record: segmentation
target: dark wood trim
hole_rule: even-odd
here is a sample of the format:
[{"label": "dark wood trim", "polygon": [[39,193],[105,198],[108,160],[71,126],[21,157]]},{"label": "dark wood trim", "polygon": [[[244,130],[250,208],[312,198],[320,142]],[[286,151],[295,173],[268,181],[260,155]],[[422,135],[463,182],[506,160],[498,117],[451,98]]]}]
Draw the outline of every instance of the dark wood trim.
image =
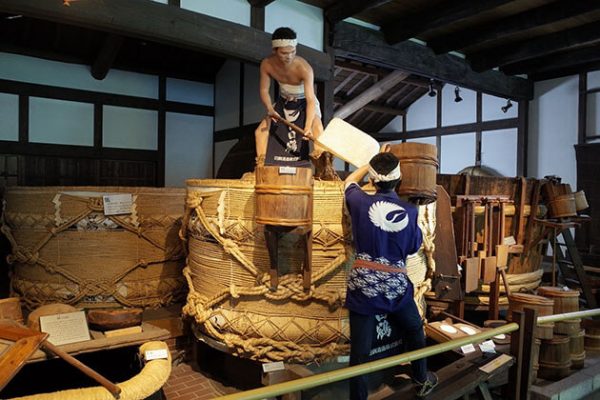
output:
[{"label": "dark wood trim", "polygon": [[97,149],[91,146],[62,145],[39,143],[24,143],[8,141],[0,141],[0,146],[3,154],[15,154],[25,156],[42,156],[72,158],[101,159],[112,160],[123,160],[138,161],[157,162],[157,151],[151,150],[122,149],[116,148],[105,148]]},{"label": "dark wood trim", "polygon": [[439,135],[442,136],[474,132],[478,130],[485,131],[518,128],[518,118],[510,118],[508,119],[504,119],[488,121],[484,121],[479,124],[477,123],[472,123],[449,126],[438,128],[431,128],[405,132],[404,133],[398,132],[385,132],[373,133],[370,135],[379,141],[398,140],[416,138],[435,136]]},{"label": "dark wood trim", "polygon": [[528,154],[528,143],[529,133],[528,129],[529,109],[529,102],[525,100],[520,100],[518,103],[518,119],[519,121],[517,129],[517,176],[527,176],[528,168],[527,164]]},{"label": "dark wood trim", "polygon": [[168,0],[168,5],[171,6],[179,7],[181,6],[180,4],[180,0]]},{"label": "dark wood trim", "polygon": [[595,135],[591,136],[587,136],[586,139],[587,141],[591,140],[595,140],[600,139],[600,135]]},{"label": "dark wood trim", "polygon": [[94,103],[94,115],[93,138],[94,148],[98,149],[102,148],[103,144],[103,105],[99,103]]},{"label": "dark wood trim", "polygon": [[580,145],[586,143],[587,137],[587,96],[588,92],[587,87],[587,72],[579,73],[579,83],[578,88],[579,92],[578,97],[578,143]]},{"label": "dark wood trim", "polygon": [[[33,97],[38,97],[72,101],[126,107],[154,110],[158,110],[160,105],[159,100],[140,97],[106,93],[36,84],[0,79],[0,92],[9,93]],[[210,116],[214,116],[214,106],[197,105],[171,101],[166,101],[165,104],[167,111],[188,114]]]},{"label": "dark wood trim", "polygon": [[325,17],[330,23],[334,24],[348,18],[370,9],[378,7],[390,2],[392,0],[339,0],[334,2],[328,7],[325,10]]},{"label": "dark wood trim", "polygon": [[29,140],[29,97],[23,94],[19,94],[18,107],[18,139],[20,143],[27,143]]},{"label": "dark wood trim", "polygon": [[383,31],[385,35],[387,42],[391,44],[396,44],[406,40],[412,37],[416,37],[421,33],[444,26],[448,26],[454,23],[495,8],[510,2],[510,0],[478,0],[474,2],[471,0],[453,0],[449,2],[439,3],[432,7],[426,8],[417,13],[406,14],[403,18],[394,18],[393,22],[383,26]]},{"label": "dark wood trim", "polygon": [[483,71],[494,67],[512,64],[526,60],[545,56],[554,52],[568,50],[572,48],[597,41],[600,37],[600,22],[593,22],[579,27],[549,34],[504,45],[495,47],[467,55],[468,58],[474,71]]},{"label": "dark wood trim", "polygon": [[600,70],[600,49],[595,48],[596,60],[587,61],[574,59],[569,60],[564,56],[557,55],[555,59],[562,65],[556,68],[552,68],[552,66],[543,67],[536,71],[531,71],[529,78],[535,81],[539,81],[563,77],[572,75],[576,75],[582,72],[588,72]]},{"label": "dark wood trim", "polygon": [[250,27],[263,31],[264,31],[265,25],[265,8],[257,6],[251,5],[250,22]]},{"label": "dark wood trim", "polygon": [[[257,64],[265,57],[271,47],[270,34],[257,29],[177,7],[169,7],[149,0],[93,0],[79,1],[71,7],[64,7],[61,1],[16,0],[1,0],[0,5],[0,12],[12,13],[69,25],[75,25],[130,37],[143,39],[236,59]],[[303,45],[298,45],[298,54],[306,59],[313,66],[316,80],[327,80],[331,78],[333,69],[329,59],[324,53]]]},{"label": "dark wood trim", "polygon": [[113,64],[123,43],[124,39],[122,35],[108,34],[105,39],[101,48],[96,58],[91,67],[91,75],[98,80],[102,80],[105,78]]},{"label": "dark wood trim", "polygon": [[475,165],[481,166],[482,158],[482,133],[481,124],[483,120],[482,116],[483,114],[482,110],[483,108],[482,93],[478,91],[476,94],[476,122],[477,126],[475,130],[476,141],[475,156]]},{"label": "dark wood trim", "polygon": [[166,77],[161,75],[159,79],[158,95],[159,99],[158,120],[157,127],[157,157],[156,180],[157,186],[161,187],[165,185],[166,149],[166,109],[165,105],[166,101]]},{"label": "dark wood trim", "polygon": [[[406,110],[401,109],[392,107],[388,107],[376,104],[370,103],[362,107],[364,110],[376,112],[390,115],[401,116],[406,114]],[[334,104],[338,104],[343,105],[349,102],[352,99],[347,99],[340,97],[335,96],[333,100]]]},{"label": "dark wood trim", "polygon": [[586,93],[589,94],[596,93],[600,92],[600,87],[596,87],[598,88],[594,88],[586,90]]},{"label": "dark wood trim", "polygon": [[244,123],[244,109],[245,105],[244,103],[245,81],[245,64],[241,62],[239,64],[239,75],[240,81],[238,105],[239,110],[238,117],[238,126],[242,126]]},{"label": "dark wood trim", "polygon": [[251,6],[256,7],[263,8],[272,3],[275,0],[248,0],[248,4],[249,2]]},{"label": "dark wood trim", "polygon": [[459,50],[465,47],[496,40],[526,30],[580,15],[597,9],[598,5],[597,0],[561,0],[554,3],[535,8],[497,20],[493,24],[485,23],[467,28],[453,33],[443,35],[428,42],[428,46],[432,48],[439,54],[454,50]]},{"label": "dark wood trim", "polygon": [[255,131],[259,123],[253,123],[255,124],[250,124],[214,132],[214,143],[226,141],[235,139],[239,139],[247,135],[254,135],[254,131]]},{"label": "dark wood trim", "polygon": [[533,84],[531,80],[515,77],[509,77],[498,71],[487,71],[483,73],[476,73],[470,67],[467,61],[448,54],[436,56],[430,48],[408,41],[391,46],[386,43],[381,33],[352,24],[341,22],[336,25],[333,46],[335,50],[336,56],[377,65],[384,68],[399,69],[424,76],[432,77],[448,83],[502,97],[509,97],[515,99],[533,99]]}]

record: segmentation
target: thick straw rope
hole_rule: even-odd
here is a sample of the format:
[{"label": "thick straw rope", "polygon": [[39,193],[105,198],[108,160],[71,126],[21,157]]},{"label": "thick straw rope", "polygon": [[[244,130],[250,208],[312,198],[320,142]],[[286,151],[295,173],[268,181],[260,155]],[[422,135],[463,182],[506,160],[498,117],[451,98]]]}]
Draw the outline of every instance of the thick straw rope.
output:
[{"label": "thick straw rope", "polygon": [[[136,282],[127,282],[127,295],[120,293],[118,284],[127,276],[139,268],[146,268],[151,265],[180,260],[184,255],[180,244],[168,249],[147,234],[138,222],[137,205],[134,200],[132,215],[128,216],[104,216],[110,221],[161,250],[165,257],[149,259],[140,259],[137,263],[116,272],[108,279],[84,280],[72,272],[40,256],[40,251],[54,238],[59,238],[61,233],[95,213],[104,213],[102,197],[83,197],[59,193],[52,200],[55,206],[54,225],[36,244],[29,248],[19,245],[6,221],[7,212],[3,213],[1,231],[11,244],[12,252],[7,259],[10,264],[17,263],[20,268],[30,265],[38,265],[51,275],[59,274],[72,283],[55,284],[48,282],[38,282],[32,283],[16,281],[13,285],[13,290],[20,291],[26,307],[33,309],[48,302],[59,301],[68,304],[76,304],[89,296],[110,296],[125,306],[149,306],[154,307],[170,303],[174,300],[173,292],[181,292],[179,279],[161,279],[160,286],[167,285],[171,290],[164,291],[159,298],[142,296],[152,285],[148,282],[140,283],[140,288],[135,291]],[[61,217],[62,198],[84,204],[84,209],[79,214],[65,219]],[[53,299],[58,291],[64,290],[65,285],[74,290],[67,296],[59,296]],[[19,222],[18,213],[8,212],[14,221]],[[131,291],[140,295],[131,296]],[[159,281],[154,286],[159,287]]]},{"label": "thick straw rope", "polygon": [[[119,400],[139,400],[147,398],[159,390],[167,381],[171,372],[171,358],[166,343],[158,341],[144,343],[140,347],[139,354],[143,356],[144,353],[149,350],[158,350],[162,349],[167,350],[168,359],[157,359],[148,361],[139,374],[128,380],[116,385],[121,389]],[[100,386],[86,388],[74,389],[21,397],[12,399],[13,400],[115,400],[114,396],[105,388]]]}]

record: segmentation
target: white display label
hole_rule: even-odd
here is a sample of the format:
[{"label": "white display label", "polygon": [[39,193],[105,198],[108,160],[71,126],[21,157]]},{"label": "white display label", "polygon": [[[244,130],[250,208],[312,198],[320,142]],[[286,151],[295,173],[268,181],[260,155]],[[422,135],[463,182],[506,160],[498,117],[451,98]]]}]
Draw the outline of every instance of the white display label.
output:
[{"label": "white display label", "polygon": [[295,175],[297,172],[297,168],[295,167],[284,166],[280,166],[279,169],[279,174],[282,175]]},{"label": "white display label", "polygon": [[467,354],[471,353],[475,351],[475,346],[474,348],[473,344],[468,344],[463,346],[462,345],[461,349],[463,353],[463,354]]},{"label": "white display label", "polygon": [[495,345],[493,341],[491,340],[487,340],[479,345],[480,348],[482,352],[486,352],[495,353]]},{"label": "white display label", "polygon": [[104,210],[104,215],[113,215],[130,214],[132,213],[133,201],[131,194],[118,194],[114,195],[107,195],[103,196]]},{"label": "white display label", "polygon": [[266,373],[285,369],[284,363],[281,361],[277,362],[275,362],[262,364],[262,368],[264,373]]},{"label": "white display label", "polygon": [[350,358],[348,355],[337,356],[337,362],[340,363],[348,363]]},{"label": "white display label", "polygon": [[40,330],[49,334],[48,341],[55,345],[61,345],[91,340],[84,311],[77,311],[75,312],[67,313],[43,316],[39,317],[40,323]]},{"label": "white display label", "polygon": [[148,361],[158,359],[168,359],[168,353],[167,349],[158,349],[154,350],[151,350],[145,351],[144,356],[145,360]]}]

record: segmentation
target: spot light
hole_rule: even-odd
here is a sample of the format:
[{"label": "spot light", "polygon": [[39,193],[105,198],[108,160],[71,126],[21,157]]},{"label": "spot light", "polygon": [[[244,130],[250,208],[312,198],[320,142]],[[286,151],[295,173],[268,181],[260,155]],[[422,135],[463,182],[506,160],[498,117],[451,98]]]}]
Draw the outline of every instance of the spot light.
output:
[{"label": "spot light", "polygon": [[433,86],[433,79],[430,79],[429,86],[428,96],[433,97],[435,97],[437,94]]},{"label": "spot light", "polygon": [[455,97],[454,101],[457,103],[462,101],[463,99],[460,95],[460,89],[457,85],[454,90]]},{"label": "spot light", "polygon": [[505,113],[512,107],[512,103],[510,99],[507,99],[507,101],[506,105],[501,107],[502,112]]}]

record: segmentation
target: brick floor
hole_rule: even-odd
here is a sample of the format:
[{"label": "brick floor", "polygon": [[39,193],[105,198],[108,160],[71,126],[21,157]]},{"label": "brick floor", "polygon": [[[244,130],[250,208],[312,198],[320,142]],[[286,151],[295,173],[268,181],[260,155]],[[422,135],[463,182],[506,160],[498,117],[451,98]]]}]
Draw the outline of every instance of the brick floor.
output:
[{"label": "brick floor", "polygon": [[234,388],[225,386],[220,383],[205,376],[197,367],[193,362],[185,362],[173,367],[170,378],[164,386],[163,389],[166,400],[207,400],[238,391]]}]

